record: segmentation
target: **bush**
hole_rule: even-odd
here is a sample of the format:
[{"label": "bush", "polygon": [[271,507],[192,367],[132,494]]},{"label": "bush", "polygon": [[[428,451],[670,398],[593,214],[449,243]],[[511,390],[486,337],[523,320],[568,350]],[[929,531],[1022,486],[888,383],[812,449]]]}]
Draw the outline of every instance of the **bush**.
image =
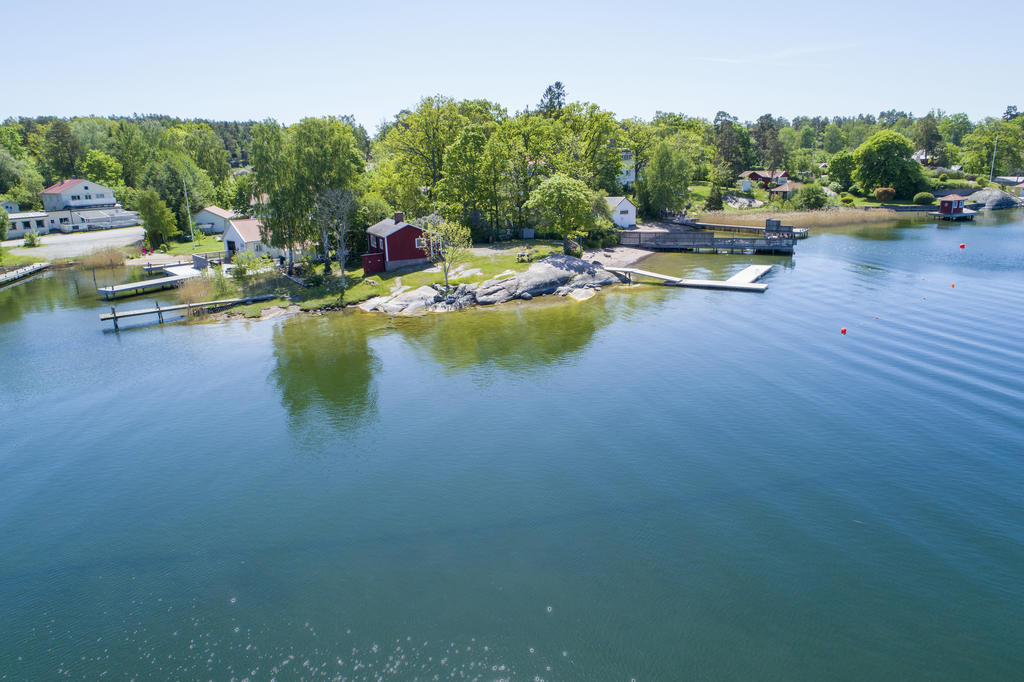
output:
[{"label": "bush", "polygon": [[325,277],[322,273],[314,272],[303,279],[307,285],[314,287],[318,287],[323,285],[325,281]]},{"label": "bush", "polygon": [[938,178],[940,182],[946,182],[948,179],[948,174],[944,172],[939,175],[939,178]]},{"label": "bush", "polygon": [[929,205],[934,203],[935,199],[934,195],[928,192],[918,192],[913,198],[913,203],[920,205]]},{"label": "bush", "polygon": [[854,183],[849,187],[848,191],[855,196],[865,196],[865,193],[862,187],[859,183]]},{"label": "bush", "polygon": [[877,201],[882,202],[891,201],[896,195],[895,189],[888,187],[879,187],[874,190],[874,197]]},{"label": "bush", "polygon": [[828,183],[828,188],[833,191],[837,193],[841,193],[845,189],[842,184],[836,181]]},{"label": "bush", "polygon": [[981,176],[978,176],[975,181],[976,183],[979,187],[983,187],[987,186],[988,182],[987,179]]},{"label": "bush", "polygon": [[24,241],[23,246],[29,248],[36,247],[40,245],[40,236],[36,231],[26,233],[24,237]]},{"label": "bush", "polygon": [[853,205],[855,199],[852,195],[847,195],[840,198],[841,203],[848,206]]},{"label": "bush", "polygon": [[828,197],[821,186],[811,182],[795,192],[792,200],[795,207],[800,210],[815,210],[823,208],[828,204]]},{"label": "bush", "polygon": [[619,242],[619,231],[610,221],[602,220],[597,226],[589,230],[583,240],[583,246],[588,249],[604,248],[616,246]]}]

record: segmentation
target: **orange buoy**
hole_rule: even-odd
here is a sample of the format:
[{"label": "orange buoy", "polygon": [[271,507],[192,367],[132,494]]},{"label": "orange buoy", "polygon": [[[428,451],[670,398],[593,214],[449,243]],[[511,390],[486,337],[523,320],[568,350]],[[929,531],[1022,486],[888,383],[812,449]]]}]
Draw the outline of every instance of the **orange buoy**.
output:
[{"label": "orange buoy", "polygon": [[961,243],[959,246],[960,249],[965,249],[965,243]]},{"label": "orange buoy", "polygon": [[952,283],[951,286],[951,288],[955,288],[955,283]]},{"label": "orange buoy", "polygon": [[842,328],[841,330],[841,334],[844,335],[848,334],[847,333],[847,328]]}]

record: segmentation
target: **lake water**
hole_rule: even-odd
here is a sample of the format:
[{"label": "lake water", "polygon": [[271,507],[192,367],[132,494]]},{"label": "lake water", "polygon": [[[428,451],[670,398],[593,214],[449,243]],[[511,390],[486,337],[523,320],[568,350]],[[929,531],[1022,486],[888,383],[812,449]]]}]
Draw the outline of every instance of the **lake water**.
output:
[{"label": "lake water", "polygon": [[648,270],[723,278],[752,262],[777,262],[763,295],[639,286],[614,288],[585,303],[543,301],[407,319],[344,313],[253,322],[141,325],[114,333],[101,322],[91,273],[58,271],[0,292],[0,408],[0,679],[396,679],[647,680],[699,679],[1020,679],[1024,654],[1024,213],[1016,210],[960,226],[888,225],[814,234],[789,258],[664,254],[643,262]]}]

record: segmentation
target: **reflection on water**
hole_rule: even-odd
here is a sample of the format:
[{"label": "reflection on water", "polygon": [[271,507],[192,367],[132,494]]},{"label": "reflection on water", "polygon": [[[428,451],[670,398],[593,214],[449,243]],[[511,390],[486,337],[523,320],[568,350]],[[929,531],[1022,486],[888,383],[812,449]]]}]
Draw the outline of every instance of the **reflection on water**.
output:
[{"label": "reflection on water", "polygon": [[273,333],[273,353],[276,363],[273,376],[296,433],[317,434],[327,427],[343,431],[353,430],[369,418],[376,416],[376,393],[372,385],[373,376],[381,364],[369,346],[369,339],[379,322],[363,316],[346,313],[332,316],[298,316],[284,321],[275,327]]}]

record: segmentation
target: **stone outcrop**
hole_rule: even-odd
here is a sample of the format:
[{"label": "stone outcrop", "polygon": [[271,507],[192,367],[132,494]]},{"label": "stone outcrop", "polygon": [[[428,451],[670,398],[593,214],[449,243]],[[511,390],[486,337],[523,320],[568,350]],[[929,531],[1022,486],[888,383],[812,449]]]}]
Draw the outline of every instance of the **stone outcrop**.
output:
[{"label": "stone outcrop", "polygon": [[624,281],[621,277],[599,265],[561,254],[547,257],[533,264],[523,273],[500,276],[479,284],[461,284],[447,295],[442,294],[440,285],[433,287],[426,286],[389,296],[376,297],[358,305],[363,310],[405,315],[428,311],[441,312],[461,309],[477,305],[493,305],[516,299],[529,300],[537,296],[552,294],[563,296],[570,295],[577,300],[585,300],[602,287]]},{"label": "stone outcrop", "polygon": [[977,190],[969,195],[968,203],[985,203],[984,209],[994,210],[1017,207],[1021,205],[1018,199],[1004,191],[996,188],[987,188]]}]

